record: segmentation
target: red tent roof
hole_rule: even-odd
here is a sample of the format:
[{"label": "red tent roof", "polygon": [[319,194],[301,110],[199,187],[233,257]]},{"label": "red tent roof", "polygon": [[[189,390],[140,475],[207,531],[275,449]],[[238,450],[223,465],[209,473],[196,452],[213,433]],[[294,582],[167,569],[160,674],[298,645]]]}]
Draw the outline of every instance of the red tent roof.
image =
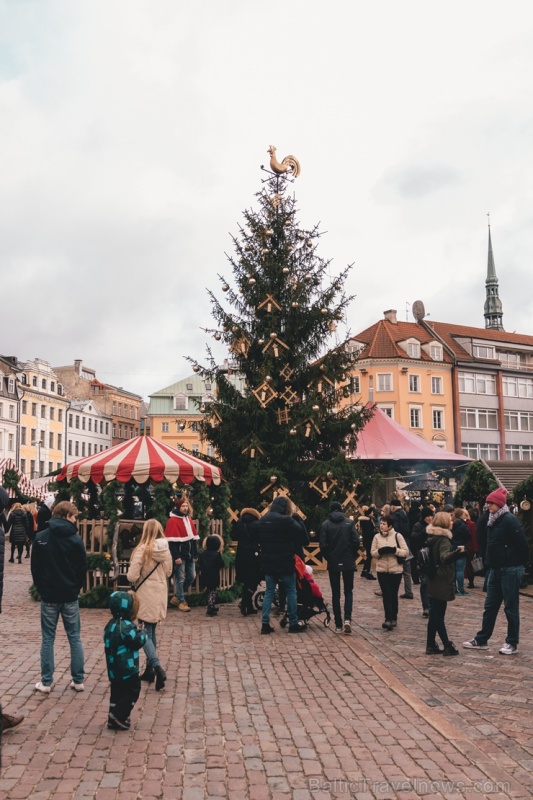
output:
[{"label": "red tent roof", "polygon": [[373,403],[367,403],[366,408],[373,411],[372,416],[359,434],[355,453],[351,453],[349,457],[355,459],[383,461],[388,460],[434,461],[464,463],[473,459],[438,447],[405,429],[392,419]]}]

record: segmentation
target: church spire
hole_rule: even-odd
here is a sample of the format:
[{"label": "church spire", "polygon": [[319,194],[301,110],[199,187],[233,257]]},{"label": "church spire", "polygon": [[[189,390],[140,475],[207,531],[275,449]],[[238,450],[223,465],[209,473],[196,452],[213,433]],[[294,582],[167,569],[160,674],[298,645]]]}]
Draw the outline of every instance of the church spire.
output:
[{"label": "church spire", "polygon": [[488,257],[486,287],[486,300],[484,306],[485,328],[497,330],[503,330],[502,316],[503,318],[502,305],[498,292],[498,280],[496,274],[491,237],[490,218],[489,216],[488,235]]}]

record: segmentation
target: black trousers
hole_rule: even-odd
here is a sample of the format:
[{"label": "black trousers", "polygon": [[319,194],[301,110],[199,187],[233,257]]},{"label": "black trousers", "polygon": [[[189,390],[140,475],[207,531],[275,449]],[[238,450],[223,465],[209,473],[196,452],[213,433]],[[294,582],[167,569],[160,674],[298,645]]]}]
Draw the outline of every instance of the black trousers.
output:
[{"label": "black trousers", "polygon": [[329,571],[329,577],[332,594],[332,604],[336,628],[342,627],[341,604],[341,575],[342,575],[344,591],[344,616],[345,620],[351,621],[353,606],[353,597],[354,569],[340,572]]},{"label": "black trousers", "polygon": [[447,608],[447,601],[438,599],[431,597],[430,602],[429,615],[427,633],[427,646],[430,647],[436,645],[436,634],[438,634],[444,646],[448,647],[450,643],[445,624],[445,616]]},{"label": "black trousers", "polygon": [[131,712],[140,694],[141,686],[140,676],[138,674],[129,678],[120,680],[111,680],[110,685],[111,691],[110,700],[109,715],[110,719],[116,719],[123,723],[129,720]]},{"label": "black trousers", "polygon": [[398,611],[398,594],[403,572],[395,573],[377,572],[377,576],[382,593],[382,597],[385,616],[385,621],[397,621]]}]

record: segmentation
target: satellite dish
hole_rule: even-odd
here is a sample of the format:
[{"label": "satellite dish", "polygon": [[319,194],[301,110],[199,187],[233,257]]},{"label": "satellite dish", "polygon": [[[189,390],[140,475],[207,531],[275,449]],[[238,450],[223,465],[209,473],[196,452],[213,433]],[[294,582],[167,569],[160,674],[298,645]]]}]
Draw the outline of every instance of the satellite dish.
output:
[{"label": "satellite dish", "polygon": [[412,312],[414,317],[417,322],[419,322],[424,318],[425,314],[425,310],[423,302],[418,300],[413,303],[412,308]]}]

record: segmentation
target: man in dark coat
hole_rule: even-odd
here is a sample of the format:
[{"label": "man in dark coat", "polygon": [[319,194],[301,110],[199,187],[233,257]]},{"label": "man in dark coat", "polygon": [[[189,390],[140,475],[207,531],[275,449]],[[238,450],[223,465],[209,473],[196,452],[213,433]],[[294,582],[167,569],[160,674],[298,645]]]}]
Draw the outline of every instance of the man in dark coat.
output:
[{"label": "man in dark coat", "polygon": [[[335,632],[340,633],[351,634],[351,623],[353,603],[353,592],[354,576],[360,543],[360,539],[353,521],[347,518],[342,511],[342,507],[339,502],[335,501],[331,503],[329,516],[320,529],[320,549],[327,561],[330,582],[332,593],[332,603],[335,621]],[[340,584],[341,574],[343,579],[344,599],[344,628],[342,623],[340,597]]]},{"label": "man in dark coat", "polygon": [[252,508],[242,508],[239,519],[233,529],[233,540],[237,542],[237,549],[235,562],[236,572],[236,580],[243,585],[243,595],[239,607],[241,612],[244,616],[258,613],[253,604],[253,596],[262,577],[262,572],[258,539],[257,534],[257,525],[260,518],[259,512]]},{"label": "man in dark coat", "polygon": [[[393,497],[390,502],[390,512],[394,522],[393,526],[395,531],[401,534],[404,538],[410,550],[410,530],[409,521],[406,512],[402,509],[401,501],[397,498]],[[403,599],[414,599],[413,590],[413,584],[411,570],[411,561],[408,557],[403,566],[404,593],[399,596]]]},{"label": "man in dark coat", "polygon": [[488,495],[486,499],[489,514],[487,522],[485,564],[490,570],[487,577],[487,588],[481,629],[472,640],[463,643],[464,648],[479,649],[488,649],[488,642],[494,630],[496,619],[502,603],[507,620],[507,639],[498,652],[504,655],[516,655],[519,638],[519,589],[529,555],[529,548],[523,528],[518,519],[510,512],[506,503],[507,491],[501,487]]},{"label": "man in dark coat", "polygon": [[274,630],[270,625],[270,612],[278,579],[282,580],[286,590],[286,597],[289,622],[289,633],[300,633],[306,628],[298,622],[295,568],[295,554],[299,548],[308,543],[308,536],[303,525],[291,517],[291,503],[287,498],[280,496],[274,499],[267,514],[256,524],[266,585],[262,611],[262,634],[269,634]]},{"label": "man in dark coat", "polygon": [[70,687],[78,692],[84,690],[84,656],[80,633],[80,621],[78,597],[87,573],[87,557],[85,547],[75,525],[78,510],[72,503],[64,501],[57,504],[46,529],[37,534],[31,553],[31,568],[33,580],[41,598],[41,630],[42,634],[41,657],[41,679],[34,688],[44,694],[49,694],[53,685],[54,661],[54,644],[58,620],[61,616],[70,647],[72,680]]},{"label": "man in dark coat", "polygon": [[[414,556],[414,560],[416,560],[419,552],[427,543],[427,526],[432,523],[434,516],[433,510],[429,507],[423,507],[420,512],[420,520],[414,524],[411,535],[411,550]],[[429,617],[429,612],[430,604],[428,590],[428,576],[423,574],[419,574],[420,590],[420,594],[423,612],[423,617]]]}]

